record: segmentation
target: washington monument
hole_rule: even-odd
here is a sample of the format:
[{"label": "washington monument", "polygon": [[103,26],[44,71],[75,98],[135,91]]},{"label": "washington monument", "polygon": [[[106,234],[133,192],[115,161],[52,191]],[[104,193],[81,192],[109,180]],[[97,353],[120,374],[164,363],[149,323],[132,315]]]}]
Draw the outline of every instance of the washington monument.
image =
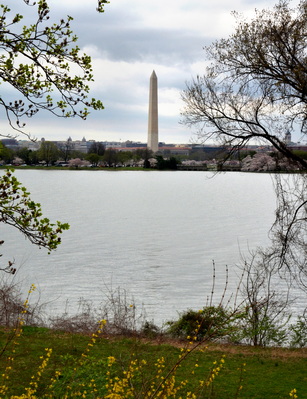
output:
[{"label": "washington monument", "polygon": [[151,149],[154,153],[158,151],[158,99],[157,76],[154,70],[150,78],[149,99],[148,127],[148,137],[147,148]]}]

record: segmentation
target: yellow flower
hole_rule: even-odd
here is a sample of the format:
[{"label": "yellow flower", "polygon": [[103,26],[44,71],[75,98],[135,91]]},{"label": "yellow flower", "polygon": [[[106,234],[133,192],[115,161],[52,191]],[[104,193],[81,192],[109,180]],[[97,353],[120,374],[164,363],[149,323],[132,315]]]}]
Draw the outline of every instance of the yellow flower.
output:
[{"label": "yellow flower", "polygon": [[108,366],[112,366],[115,361],[116,361],[115,357],[111,356],[109,356],[108,359]]}]

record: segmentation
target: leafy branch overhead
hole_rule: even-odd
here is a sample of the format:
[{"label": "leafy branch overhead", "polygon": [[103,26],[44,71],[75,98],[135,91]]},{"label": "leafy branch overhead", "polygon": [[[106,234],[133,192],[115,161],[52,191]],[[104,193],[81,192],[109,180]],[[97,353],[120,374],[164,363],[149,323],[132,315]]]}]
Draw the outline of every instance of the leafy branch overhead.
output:
[{"label": "leafy branch overhead", "polygon": [[103,13],[104,11],[104,5],[109,3],[109,1],[105,0],[98,0],[98,4],[97,9],[98,12]]},{"label": "leafy branch overhead", "polygon": [[[89,114],[89,108],[100,110],[104,108],[102,102],[93,98],[88,98],[89,89],[89,83],[94,80],[91,61],[91,57],[83,54],[77,44],[77,38],[71,29],[71,22],[73,18],[69,16],[55,23],[49,22],[50,16],[50,9],[46,0],[31,3],[30,0],[22,0],[35,11],[32,24],[24,26],[23,15],[13,12],[10,7],[0,4],[0,78],[4,84],[9,84],[23,96],[13,101],[6,101],[1,95],[0,104],[4,109],[10,125],[19,132],[23,132],[25,117],[32,117],[40,110],[46,110],[60,117],[72,117],[76,116],[86,119]],[[97,12],[104,12],[104,6],[108,1],[98,0]],[[70,71],[77,71],[76,75]]]},{"label": "leafy branch overhead", "polygon": [[23,233],[30,242],[41,247],[45,247],[50,251],[56,249],[61,242],[60,234],[65,230],[69,229],[69,225],[58,221],[55,223],[51,223],[49,219],[42,216],[41,204],[32,201],[29,194],[26,190],[12,173],[9,169],[0,179],[0,222],[13,226]]}]

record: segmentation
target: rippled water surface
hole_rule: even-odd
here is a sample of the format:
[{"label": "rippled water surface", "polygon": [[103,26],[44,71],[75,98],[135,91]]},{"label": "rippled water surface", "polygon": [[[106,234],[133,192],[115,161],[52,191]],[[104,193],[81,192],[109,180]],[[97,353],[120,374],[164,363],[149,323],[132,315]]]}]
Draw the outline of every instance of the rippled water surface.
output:
[{"label": "rippled water surface", "polygon": [[176,316],[177,312],[191,307],[198,308],[203,305],[211,291],[212,281],[212,261],[216,266],[216,298],[220,295],[225,283],[225,265],[229,267],[229,288],[235,290],[238,272],[236,266],[249,250],[268,243],[268,231],[274,219],[275,198],[271,176],[267,174],[227,173],[214,176],[211,172],[196,172],[90,171],[18,170],[15,175],[29,190],[33,199],[42,204],[44,215],[71,224],[71,229],[63,234],[63,242],[57,251],[48,256],[46,251],[29,244],[20,233],[6,226],[0,226],[1,239],[5,239],[2,262],[13,258],[19,270],[18,277],[27,288],[33,282],[40,287],[43,302],[50,299],[52,311],[61,312],[67,298],[74,309],[80,297],[92,300],[96,303],[100,302],[106,289],[120,287],[126,289],[138,305],[143,304],[150,319],[160,322]]}]

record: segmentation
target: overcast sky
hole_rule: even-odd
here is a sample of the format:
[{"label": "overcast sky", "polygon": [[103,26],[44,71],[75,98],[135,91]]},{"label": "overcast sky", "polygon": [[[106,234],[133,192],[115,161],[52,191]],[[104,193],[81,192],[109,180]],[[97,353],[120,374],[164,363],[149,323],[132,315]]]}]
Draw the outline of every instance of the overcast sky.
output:
[{"label": "overcast sky", "polygon": [[50,16],[52,21],[67,15],[73,16],[72,28],[79,38],[79,45],[87,54],[91,55],[94,69],[95,82],[92,87],[91,96],[101,99],[105,107],[104,111],[92,112],[87,121],[76,119],[65,120],[52,118],[45,113],[40,113],[27,122],[27,129],[38,138],[44,137],[48,140],[66,140],[70,135],[74,141],[84,138],[100,141],[123,141],[130,140],[147,142],[147,131],[149,80],[151,74],[154,69],[158,77],[159,115],[159,140],[168,143],[189,143],[193,138],[193,131],[180,124],[180,112],[183,107],[179,94],[185,87],[185,82],[203,72],[205,63],[203,47],[209,44],[216,39],[229,36],[234,28],[234,19],[230,12],[235,10],[251,16],[256,8],[261,9],[273,6],[278,0],[209,0],[205,1],[195,0],[111,0],[111,4],[105,5],[105,14],[97,14],[96,9],[96,0],[47,0],[51,10]]}]

